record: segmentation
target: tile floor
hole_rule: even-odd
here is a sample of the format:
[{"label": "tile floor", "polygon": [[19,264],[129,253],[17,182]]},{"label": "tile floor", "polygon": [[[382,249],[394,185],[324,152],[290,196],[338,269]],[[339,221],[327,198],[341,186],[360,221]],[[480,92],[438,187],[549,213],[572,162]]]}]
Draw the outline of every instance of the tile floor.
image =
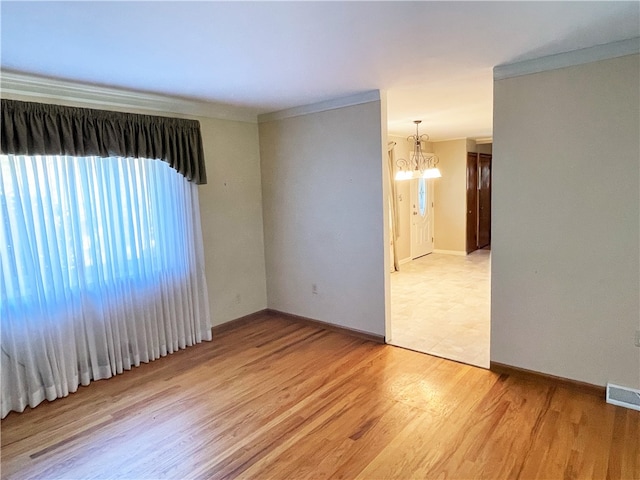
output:
[{"label": "tile floor", "polygon": [[489,368],[490,330],[490,250],[479,250],[467,256],[459,256],[433,253],[400,266],[400,271],[391,273],[391,344],[485,368]]}]

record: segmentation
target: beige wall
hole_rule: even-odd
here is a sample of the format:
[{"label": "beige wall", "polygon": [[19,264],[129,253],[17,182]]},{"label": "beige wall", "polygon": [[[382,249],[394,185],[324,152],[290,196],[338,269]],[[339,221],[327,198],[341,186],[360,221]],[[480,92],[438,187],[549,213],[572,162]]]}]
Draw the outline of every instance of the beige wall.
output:
[{"label": "beige wall", "polygon": [[640,348],[634,346],[634,333],[640,322],[639,240],[640,104],[640,63],[638,54],[496,81],[494,88],[492,270],[492,318],[491,357],[493,361],[599,385],[610,382],[640,388]]},{"label": "beige wall", "polygon": [[262,197],[257,124],[200,118],[207,167],[208,183],[199,187],[199,192],[207,277],[213,324],[217,325],[263,309],[267,307],[262,214]]},{"label": "beige wall", "polygon": [[[466,141],[466,148],[467,152],[476,152],[477,154],[477,144],[475,140],[467,138]],[[466,161],[466,156],[465,158],[465,163]]]},{"label": "beige wall", "polygon": [[[268,302],[270,308],[378,335],[385,335],[385,235],[383,184],[383,163],[386,159],[386,135],[382,126],[384,113],[380,100],[363,104],[265,122],[259,124]],[[312,285],[316,285],[317,293],[313,294]]]},{"label": "beige wall", "polygon": [[434,181],[434,230],[435,250],[466,254],[466,174],[467,140],[462,139],[432,143],[433,151],[439,158],[440,162],[438,166],[441,172],[442,177]]},{"label": "beige wall", "polygon": [[490,143],[486,144],[477,144],[474,151],[478,153],[487,154],[492,154],[492,145],[493,144]]},{"label": "beige wall", "polygon": [[217,325],[266,308],[266,288],[261,200],[260,167],[257,124],[168,113],[150,112],[134,108],[98,106],[78,100],[8,95],[3,94],[3,98],[91,108],[107,109],[137,113],[187,118],[200,120],[205,156],[208,184],[199,186],[199,198],[205,258],[205,269],[213,324]]}]

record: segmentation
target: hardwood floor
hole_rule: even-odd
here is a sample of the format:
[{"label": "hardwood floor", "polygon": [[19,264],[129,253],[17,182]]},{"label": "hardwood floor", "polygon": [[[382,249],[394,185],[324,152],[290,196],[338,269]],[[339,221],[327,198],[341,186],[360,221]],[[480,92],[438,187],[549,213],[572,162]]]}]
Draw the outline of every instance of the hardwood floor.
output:
[{"label": "hardwood floor", "polygon": [[395,347],[375,343],[266,314],[251,324],[242,325],[216,336],[213,342],[201,344],[108,380],[96,382],[67,397],[20,414],[12,413],[2,421],[1,478],[128,478],[252,478],[289,479],[312,478],[376,479],[380,478],[425,479],[640,478],[640,412],[606,404],[601,397],[549,381],[493,372]]}]

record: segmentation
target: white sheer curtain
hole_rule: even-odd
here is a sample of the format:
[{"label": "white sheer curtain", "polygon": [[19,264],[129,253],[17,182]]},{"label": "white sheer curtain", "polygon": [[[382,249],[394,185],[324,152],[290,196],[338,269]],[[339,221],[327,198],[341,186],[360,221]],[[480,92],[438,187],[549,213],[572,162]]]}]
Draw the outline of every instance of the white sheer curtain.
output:
[{"label": "white sheer curtain", "polygon": [[2,415],[66,395],[93,380],[104,379],[192,344],[211,339],[211,325],[206,283],[197,187],[161,160],[89,157],[0,155],[0,296]]}]

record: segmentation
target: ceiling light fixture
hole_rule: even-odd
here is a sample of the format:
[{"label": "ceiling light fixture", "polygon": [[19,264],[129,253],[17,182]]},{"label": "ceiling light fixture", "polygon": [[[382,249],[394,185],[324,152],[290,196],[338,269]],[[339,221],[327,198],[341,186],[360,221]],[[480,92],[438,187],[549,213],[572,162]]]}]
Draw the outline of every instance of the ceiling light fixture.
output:
[{"label": "ceiling light fixture", "polygon": [[396,161],[397,171],[395,176],[395,180],[408,180],[414,178],[440,178],[442,175],[437,167],[439,160],[435,154],[422,152],[422,142],[430,140],[427,134],[420,135],[418,130],[421,120],[415,120],[416,128],[416,134],[408,137],[407,140],[413,142],[413,150],[410,159],[406,160],[401,158]]}]

